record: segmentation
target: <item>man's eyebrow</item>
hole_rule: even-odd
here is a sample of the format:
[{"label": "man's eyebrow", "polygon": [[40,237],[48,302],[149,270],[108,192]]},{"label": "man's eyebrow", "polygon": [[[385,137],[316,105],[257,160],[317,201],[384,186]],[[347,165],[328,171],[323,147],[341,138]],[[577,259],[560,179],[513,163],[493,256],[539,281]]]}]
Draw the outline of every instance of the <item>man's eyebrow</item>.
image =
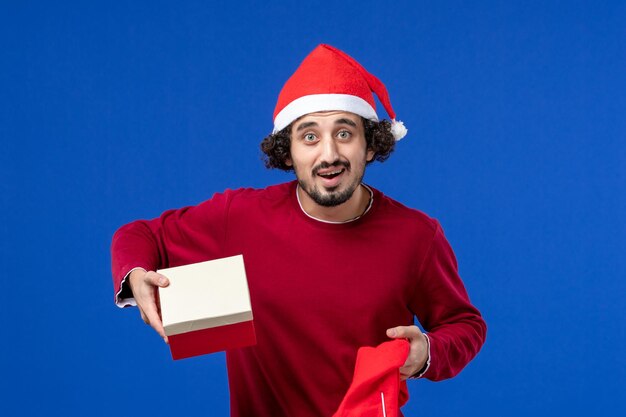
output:
[{"label": "man's eyebrow", "polygon": [[334,123],[336,124],[334,125],[342,124],[346,124],[353,127],[357,127],[357,126],[355,122],[349,119],[345,118],[340,118],[342,119],[337,119]]},{"label": "man's eyebrow", "polygon": [[[346,124],[353,127],[357,127],[357,124],[353,121],[347,118],[341,118],[334,121],[334,125]],[[311,121],[309,122],[305,122],[301,124],[296,128],[296,132],[298,132],[304,129],[314,126],[318,126],[317,122]]]},{"label": "man's eyebrow", "polygon": [[315,122],[311,121],[312,122],[305,122],[299,125],[296,130],[297,132],[307,128],[310,127],[319,125]]}]

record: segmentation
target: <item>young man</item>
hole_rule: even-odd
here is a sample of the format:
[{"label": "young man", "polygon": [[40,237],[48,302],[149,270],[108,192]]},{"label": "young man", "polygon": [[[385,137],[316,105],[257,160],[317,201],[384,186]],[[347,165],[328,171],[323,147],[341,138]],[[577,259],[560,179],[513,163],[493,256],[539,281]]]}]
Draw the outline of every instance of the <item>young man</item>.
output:
[{"label": "young man", "polygon": [[[296,172],[296,181],[260,189],[226,190],[199,205],[165,212],[159,219],[132,222],[116,232],[112,243],[113,267],[116,301],[120,306],[137,305],[143,319],[166,340],[155,299],[156,288],[168,286],[167,278],[153,271],[158,269],[240,254],[244,255],[257,336],[257,346],[227,351],[232,416],[331,416],[340,404],[352,380],[358,347],[376,346],[390,339],[406,339],[410,342],[409,355],[400,370],[401,378],[418,377],[439,380],[455,376],[478,352],[485,340],[486,326],[477,309],[470,302],[457,271],[456,259],[437,221],[416,210],[410,209],[362,183],[366,165],[375,160],[384,161],[407,130],[396,120],[384,85],[348,55],[328,45],[320,45],[306,58],[281,91],[274,115],[275,131],[261,142],[267,166]],[[377,95],[392,120],[378,122],[372,91]],[[416,317],[428,334],[413,324]]]}]

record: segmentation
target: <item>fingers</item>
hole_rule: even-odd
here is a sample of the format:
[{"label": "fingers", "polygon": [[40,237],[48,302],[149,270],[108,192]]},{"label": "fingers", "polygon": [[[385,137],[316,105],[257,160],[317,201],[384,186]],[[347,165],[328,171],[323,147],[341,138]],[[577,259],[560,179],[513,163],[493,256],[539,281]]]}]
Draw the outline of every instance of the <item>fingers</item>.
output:
[{"label": "fingers", "polygon": [[166,343],[169,343],[163,327],[160,311],[160,303],[158,291],[155,291],[154,287],[166,288],[170,284],[169,280],[163,275],[153,271],[148,271],[144,277],[144,281],[151,289],[152,295],[148,306],[148,310],[144,312],[148,320],[148,324],[163,338]]},{"label": "fingers", "polygon": [[155,304],[151,308],[145,309],[144,308],[143,313],[147,319],[147,324],[149,324],[164,340],[167,344],[167,337],[164,330],[161,319],[158,313]]},{"label": "fingers", "polygon": [[153,303],[151,304],[148,303],[139,308],[142,320],[147,324],[151,326],[163,339],[168,344],[168,339],[165,333],[160,315],[157,310],[156,304]]},{"label": "fingers", "polygon": [[411,326],[399,326],[392,328],[386,330],[387,336],[393,339],[407,339],[410,344],[410,348],[408,356],[403,366],[399,368],[401,381],[405,380],[417,373],[423,366],[427,359],[427,343],[424,335],[420,329],[417,326],[413,325]]},{"label": "fingers", "polygon": [[157,287],[167,287],[169,284],[169,280],[161,274],[151,271],[147,272],[142,270],[135,270],[130,275],[129,280],[133,293],[135,299],[139,308],[141,317],[144,322],[152,327],[163,339],[168,344],[168,340],[163,327],[160,315],[160,307],[158,297]]},{"label": "fingers", "polygon": [[400,381],[404,381],[410,378],[415,372],[413,372],[414,368],[412,367],[402,366],[404,367],[399,368],[400,374]]}]

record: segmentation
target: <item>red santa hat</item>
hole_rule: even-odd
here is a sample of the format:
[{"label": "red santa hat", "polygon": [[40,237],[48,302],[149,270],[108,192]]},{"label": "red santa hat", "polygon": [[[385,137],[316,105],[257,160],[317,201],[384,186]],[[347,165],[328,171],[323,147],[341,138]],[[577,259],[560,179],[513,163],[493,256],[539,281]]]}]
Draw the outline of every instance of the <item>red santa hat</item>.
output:
[{"label": "red santa hat", "polygon": [[402,415],[398,409],[408,401],[408,393],[406,381],[400,381],[399,368],[404,365],[409,353],[409,342],[402,338],[383,343],[376,347],[363,347],[358,350],[353,381],[339,407],[332,417],[397,417]]},{"label": "red santa hat", "polygon": [[373,121],[378,121],[373,93],[375,93],[385,109],[391,120],[392,126],[391,131],[396,140],[400,140],[406,135],[407,131],[402,122],[397,121],[385,86],[378,78],[371,74],[349,55],[329,45],[321,44],[314,49],[304,60],[292,76],[288,79],[280,93],[274,113],[274,133],[283,129],[300,117],[313,112],[337,110],[351,112]]}]

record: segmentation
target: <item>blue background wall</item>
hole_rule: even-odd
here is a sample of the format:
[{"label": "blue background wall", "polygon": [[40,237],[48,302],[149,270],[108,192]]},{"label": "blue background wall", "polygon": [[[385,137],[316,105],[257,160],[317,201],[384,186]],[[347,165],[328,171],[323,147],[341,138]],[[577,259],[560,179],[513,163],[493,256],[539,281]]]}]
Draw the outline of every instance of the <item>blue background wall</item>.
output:
[{"label": "blue background wall", "polygon": [[388,162],[370,167],[365,180],[404,203],[440,219],[459,259],[460,270],[471,296],[489,323],[488,341],[478,357],[455,379],[440,383],[412,381],[406,415],[520,416],[614,414],[626,411],[623,400],[626,377],[626,220],[626,2],[563,1],[537,2],[396,2],[346,1],[333,5],[318,2],[147,2],[2,2],[0,9],[0,200],[1,204],[0,395],[3,415],[152,415],[225,416],[228,412],[228,394],[223,354],[173,362],[159,337],[142,322],[136,309],[120,310],[113,306],[109,261],[109,241],[117,226],[134,219],[155,217],[164,209],[197,203],[226,188],[267,185],[291,179],[291,175],[263,168],[257,143],[272,129],[271,117],[278,91],[303,57],[321,41],[344,49],[387,84],[395,110],[410,130]]}]

